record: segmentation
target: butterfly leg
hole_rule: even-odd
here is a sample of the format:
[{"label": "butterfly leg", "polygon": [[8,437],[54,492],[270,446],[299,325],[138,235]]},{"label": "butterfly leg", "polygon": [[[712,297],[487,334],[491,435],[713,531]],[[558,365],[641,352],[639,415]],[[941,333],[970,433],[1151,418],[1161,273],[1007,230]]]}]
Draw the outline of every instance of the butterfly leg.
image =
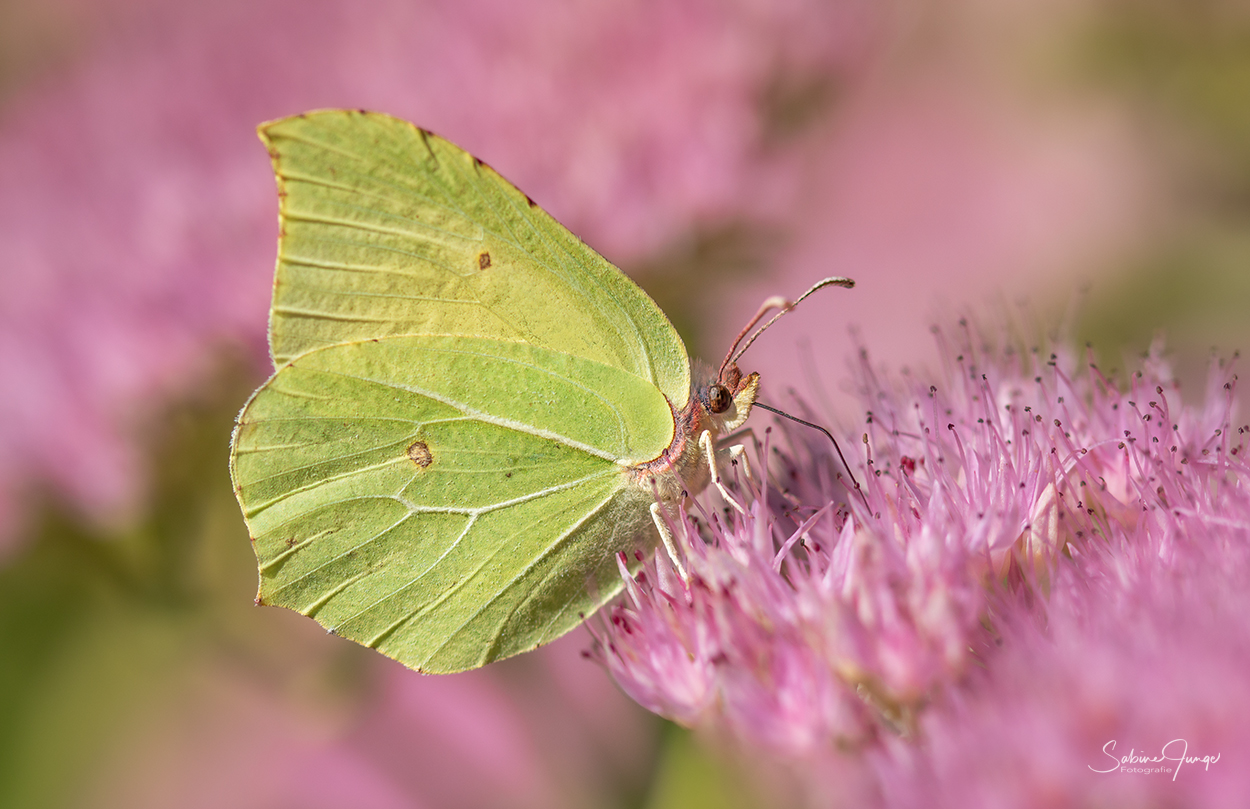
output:
[{"label": "butterfly leg", "polygon": [[727,448],[729,458],[731,463],[740,462],[743,467],[745,476],[749,478],[753,477],[753,473],[746,450],[745,444],[734,444]]},{"label": "butterfly leg", "polygon": [[659,502],[653,502],[650,507],[651,515],[669,557],[678,573],[684,582],[689,582],[689,577],[679,557],[674,536],[661,516]]},{"label": "butterfly leg", "polygon": [[740,460],[743,466],[745,475],[750,478],[754,477],[752,468],[746,450],[745,442],[738,439],[750,438],[758,455],[761,448],[760,442],[752,427],[744,427],[728,435],[720,437],[717,442],[720,452],[727,452],[731,462]]},{"label": "butterfly leg", "polygon": [[723,485],[716,462],[715,450],[713,444],[710,431],[704,430],[700,436],[699,442],[709,464],[711,483],[715,485],[725,499],[741,514],[745,514],[746,510],[730,493]]}]

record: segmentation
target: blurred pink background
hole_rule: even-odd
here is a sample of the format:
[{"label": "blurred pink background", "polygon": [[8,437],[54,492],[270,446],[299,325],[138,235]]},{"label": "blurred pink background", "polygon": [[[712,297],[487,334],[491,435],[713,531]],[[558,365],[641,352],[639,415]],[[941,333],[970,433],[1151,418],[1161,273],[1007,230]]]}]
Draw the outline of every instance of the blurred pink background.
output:
[{"label": "blurred pink background", "polygon": [[[316,107],[382,109],[440,133],[486,160],[655,295],[699,354],[714,360],[764,296],[797,293],[825,274],[852,275],[859,287],[821,293],[754,345],[743,364],[764,372],[767,399],[781,405],[790,386],[840,420],[858,419],[839,394],[852,325],[879,360],[892,365],[930,362],[929,323],[962,310],[988,312],[1027,298],[1039,320],[1052,323],[1089,287],[1071,327],[1111,354],[1142,350],[1155,327],[1171,329],[1181,352],[1244,343],[1250,288],[1244,194],[1250,187],[1249,127],[1237,65],[1250,66],[1250,54],[1229,31],[1250,31],[1246,4],[1163,2],[874,3],[863,0],[672,0],[419,2],[60,0],[0,5],[0,421],[0,607],[0,647],[16,650],[0,668],[0,732],[13,763],[0,766],[0,803],[67,806],[665,806],[678,794],[673,735],[619,694],[599,668],[577,656],[588,640],[579,632],[551,649],[465,676],[423,679],[319,631],[298,616],[249,606],[255,574],[224,470],[230,417],[265,372],[264,335],[276,235],[276,200],[268,160],[253,131],[258,122]],[[173,452],[171,434],[203,452]]]}]

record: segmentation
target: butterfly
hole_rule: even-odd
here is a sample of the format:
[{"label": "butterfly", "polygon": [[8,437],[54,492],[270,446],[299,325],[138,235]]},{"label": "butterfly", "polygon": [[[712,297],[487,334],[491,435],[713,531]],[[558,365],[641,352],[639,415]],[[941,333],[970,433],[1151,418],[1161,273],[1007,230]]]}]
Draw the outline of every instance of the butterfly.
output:
[{"label": "butterfly", "polygon": [[395,117],[362,111],[326,110],[262,124],[258,131],[272,159],[280,197],[280,233],[269,334],[275,373],[247,402],[234,427],[230,471],[259,565],[258,604],[287,606],[420,672],[443,673],[471,669],[545,644],[575,627],[622,589],[616,555],[654,548],[661,539],[681,565],[659,511],[713,483],[720,487],[717,440],[743,425],[756,400],[760,377],[736,366],[747,334],[768,311],[794,305],[784,299],[766,302],[718,369],[694,374],[684,345],[666,316],[640,288],[488,166],[446,140]]}]

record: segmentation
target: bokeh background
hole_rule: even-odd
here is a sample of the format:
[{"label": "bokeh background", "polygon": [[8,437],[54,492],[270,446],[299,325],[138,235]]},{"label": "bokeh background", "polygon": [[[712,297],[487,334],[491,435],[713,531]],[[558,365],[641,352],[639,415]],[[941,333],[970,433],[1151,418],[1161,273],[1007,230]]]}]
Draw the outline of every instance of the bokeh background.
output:
[{"label": "bokeh background", "polygon": [[732,754],[641,712],[581,652],[590,642],[580,631],[547,649],[462,676],[420,677],[282,610],[252,607],[256,570],[225,472],[231,418],[266,373],[265,326],[277,228],[273,178],[253,128],[261,121],[318,107],[372,108],[410,119],[474,151],[641,283],[671,316],[694,352],[713,360],[764,296],[796,293],[824,274],[853,275],[858,289],[825,293],[787,318],[754,347],[745,364],[766,372],[766,396],[785,405],[791,388],[834,423],[855,424],[843,387],[852,326],[879,361],[894,367],[932,362],[929,324],[964,313],[1065,329],[1115,367],[1164,330],[1182,380],[1197,380],[1213,346],[1230,354],[1250,333],[1250,3],[1228,0],[415,0],[214,0],[0,0],[0,807],[635,807],[776,805],[765,775],[745,786]]}]

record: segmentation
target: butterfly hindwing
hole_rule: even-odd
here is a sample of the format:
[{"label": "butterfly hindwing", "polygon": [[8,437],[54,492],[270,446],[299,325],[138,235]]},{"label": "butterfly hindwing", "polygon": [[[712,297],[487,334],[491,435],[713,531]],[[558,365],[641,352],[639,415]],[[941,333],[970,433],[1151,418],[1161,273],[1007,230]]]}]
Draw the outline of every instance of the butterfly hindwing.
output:
[{"label": "butterfly hindwing", "polygon": [[463,670],[534,647],[566,632],[621,587],[614,556],[653,535],[647,511],[651,497],[628,481],[629,466],[657,456],[672,440],[674,427],[668,404],[655,386],[617,367],[522,343],[455,335],[409,335],[335,345],[307,352],[280,370],[256,393],[238,420],[231,469],[261,568],[260,600],[302,611],[337,633],[380,650],[415,669],[437,672]]}]

